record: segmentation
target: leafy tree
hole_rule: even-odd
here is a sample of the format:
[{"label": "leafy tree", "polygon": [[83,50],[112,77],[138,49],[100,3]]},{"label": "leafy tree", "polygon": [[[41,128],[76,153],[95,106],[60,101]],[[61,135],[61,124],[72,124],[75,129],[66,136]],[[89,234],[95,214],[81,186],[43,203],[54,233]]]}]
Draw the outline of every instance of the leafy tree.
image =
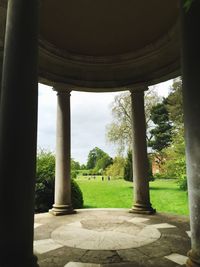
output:
[{"label": "leafy tree", "polygon": [[183,110],[182,87],[182,82],[181,77],[174,79],[173,83],[170,89],[170,92],[164,103],[167,109],[169,118],[171,122],[171,138],[168,136],[170,140],[170,146],[167,146],[158,153],[155,154],[157,163],[160,165],[161,175],[162,177],[171,178],[175,178],[177,179],[181,189],[186,190],[187,188],[186,170],[185,149],[184,135],[183,114]]},{"label": "leafy tree", "polygon": [[106,154],[104,151],[97,147],[96,147],[90,151],[88,155],[87,165],[87,169],[94,169],[96,165],[98,160],[102,158],[103,158],[104,154],[105,156]]},{"label": "leafy tree", "polygon": [[170,92],[167,98],[167,101],[166,105],[169,115],[169,117],[172,122],[174,127],[178,128],[181,127],[182,129],[183,125],[183,107],[182,88],[182,82],[181,78],[176,78],[178,79],[174,79],[173,83],[170,89]]},{"label": "leafy tree", "polygon": [[105,171],[105,175],[111,176],[115,178],[120,178],[124,177],[124,167],[125,161],[123,157],[117,156],[119,157],[115,157],[113,161],[113,164],[109,165],[106,169]]},{"label": "leafy tree", "polygon": [[97,160],[95,167],[95,171],[97,172],[101,170],[104,171],[107,167],[113,163],[113,160],[109,155],[105,153],[101,158]]},{"label": "leafy tree", "polygon": [[[116,96],[114,101],[112,104],[112,108],[113,122],[108,125],[107,126],[107,137],[109,142],[117,144],[120,152],[124,151],[127,146],[129,150],[130,149],[131,149],[130,145],[132,142],[132,131],[131,127],[132,122],[131,115],[131,101],[130,94],[131,93],[127,92]],[[150,139],[149,130],[151,128],[150,113],[152,106],[156,105],[160,100],[160,99],[155,89],[155,88],[152,89],[145,92],[145,111],[146,115],[147,133],[147,139]]]},{"label": "leafy tree", "polygon": [[164,173],[166,177],[176,178],[177,179],[181,189],[185,190],[187,189],[186,168],[185,146],[184,136],[183,133],[183,129],[181,129],[181,130],[177,132],[177,134],[173,136],[173,138],[171,146],[166,149],[165,150],[166,159],[165,163],[163,167],[163,173]]},{"label": "leafy tree", "polygon": [[80,170],[81,169],[80,164],[79,162],[74,160],[75,159],[71,159],[71,170]]},{"label": "leafy tree", "polygon": [[88,167],[84,164],[83,163],[80,167],[81,170],[86,170],[87,168]]}]

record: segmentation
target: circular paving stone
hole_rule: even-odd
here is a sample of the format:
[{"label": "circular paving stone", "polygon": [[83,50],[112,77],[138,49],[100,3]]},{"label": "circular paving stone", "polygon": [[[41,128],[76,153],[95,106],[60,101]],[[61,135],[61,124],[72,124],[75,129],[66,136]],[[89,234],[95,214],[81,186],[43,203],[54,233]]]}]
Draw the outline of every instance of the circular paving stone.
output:
[{"label": "circular paving stone", "polygon": [[61,244],[65,246],[84,249],[91,250],[117,250],[122,249],[135,248],[149,244],[156,241],[160,238],[161,234],[158,229],[150,225],[147,225],[143,223],[131,222],[130,217],[126,219],[116,219],[112,220],[109,218],[104,217],[104,218],[91,219],[87,219],[81,220],[77,222],[66,224],[58,228],[52,232],[52,239]]}]

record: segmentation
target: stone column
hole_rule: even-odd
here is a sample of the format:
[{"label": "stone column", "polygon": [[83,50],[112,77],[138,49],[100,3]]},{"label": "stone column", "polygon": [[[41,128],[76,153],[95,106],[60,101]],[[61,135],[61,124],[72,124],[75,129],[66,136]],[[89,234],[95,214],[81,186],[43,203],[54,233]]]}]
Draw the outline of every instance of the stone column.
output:
[{"label": "stone column", "polygon": [[8,3],[6,33],[2,82],[2,89],[0,113],[0,198],[1,208],[0,231],[0,266],[9,267],[13,266],[28,267],[33,267],[38,266],[36,257],[33,254],[33,234],[34,212],[34,199],[35,181],[36,159],[37,118],[38,86],[37,64],[38,52],[38,1],[17,0],[9,0]]},{"label": "stone column", "polygon": [[146,124],[144,106],[144,91],[148,89],[147,87],[132,91],[131,90],[132,113],[132,138],[133,142],[132,147],[133,169],[134,193],[134,204],[130,212],[136,213],[147,214],[151,214],[156,211],[151,207],[149,190],[148,169],[147,145],[146,140]]},{"label": "stone column", "polygon": [[[1,92],[2,90],[1,91],[2,85],[2,65],[3,65],[1,61],[0,63],[0,102],[1,100]],[[1,55],[0,57],[0,62],[1,60]]]},{"label": "stone column", "polygon": [[64,90],[59,90],[55,89],[57,92],[57,118],[56,141],[56,162],[55,185],[55,202],[52,209],[49,211],[54,215],[61,215],[70,214],[74,212],[72,207],[71,200],[71,184],[70,180],[71,174],[70,166],[71,160],[71,142],[70,119],[70,91]]},{"label": "stone column", "polygon": [[1,94],[2,80],[2,68],[0,66],[0,102],[1,100]]},{"label": "stone column", "polygon": [[200,35],[199,31],[200,1],[194,0],[188,12],[183,7],[183,2],[182,0],[181,13],[182,39],[182,66],[183,88],[184,111],[185,129],[186,151],[187,176],[188,182],[188,190],[190,214],[191,240],[191,250],[188,254],[189,258],[187,262],[187,266],[194,267],[200,266],[200,38],[199,40]]}]

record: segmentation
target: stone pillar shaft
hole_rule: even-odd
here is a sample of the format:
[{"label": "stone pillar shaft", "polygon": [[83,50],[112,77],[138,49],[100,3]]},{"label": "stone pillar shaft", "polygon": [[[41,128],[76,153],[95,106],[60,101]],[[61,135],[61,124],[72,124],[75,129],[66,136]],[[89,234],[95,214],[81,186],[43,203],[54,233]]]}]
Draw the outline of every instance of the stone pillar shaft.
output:
[{"label": "stone pillar shaft", "polygon": [[70,92],[66,91],[58,91],[57,96],[57,115],[56,150],[56,163],[55,186],[55,202],[53,208],[50,212],[55,215],[62,215],[72,213],[73,211],[71,203],[71,184],[70,180],[71,174],[71,170],[70,166],[71,164],[71,142],[70,119]]},{"label": "stone pillar shaft", "polygon": [[189,253],[189,259],[186,266],[194,266],[192,267],[200,266],[200,125],[199,121],[200,117],[200,75],[200,50],[199,27],[200,1],[193,1],[190,10],[186,11],[183,6],[183,0],[182,2],[181,12],[182,38],[182,63],[183,85],[184,118],[185,122],[186,157],[188,185],[188,190],[190,213],[191,241],[192,249]]},{"label": "stone pillar shaft", "polygon": [[6,34],[4,52],[4,59],[2,81],[2,89],[0,111],[0,198],[1,208],[0,231],[0,266],[9,267],[13,266],[30,267],[37,266],[36,259],[33,255],[33,233],[34,211],[34,198],[35,182],[36,160],[37,117],[38,87],[37,65],[38,51],[38,1],[17,0],[8,0]]},{"label": "stone pillar shaft", "polygon": [[135,91],[131,91],[132,113],[132,136],[133,144],[132,148],[133,168],[134,192],[134,205],[132,208],[131,212],[140,213],[151,214],[156,211],[151,207],[149,191],[148,170],[147,146],[146,139],[146,126],[144,106],[144,90],[137,90]]}]

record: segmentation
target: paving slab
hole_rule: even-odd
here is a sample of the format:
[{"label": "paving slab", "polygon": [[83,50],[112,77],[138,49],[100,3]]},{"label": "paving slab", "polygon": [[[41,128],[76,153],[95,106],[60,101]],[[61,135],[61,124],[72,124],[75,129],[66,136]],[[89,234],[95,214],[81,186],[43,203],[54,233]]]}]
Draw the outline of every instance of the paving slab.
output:
[{"label": "paving slab", "polygon": [[88,209],[86,210],[78,210],[76,214],[55,217],[47,213],[43,214],[37,214],[35,217],[35,231],[34,235],[35,239],[34,246],[40,267],[135,267],[175,267],[183,265],[187,258],[187,252],[190,248],[189,225],[189,218],[184,216],[178,216],[166,214],[144,215],[130,214],[128,209]]},{"label": "paving slab", "polygon": [[173,253],[167,256],[164,257],[180,265],[184,265],[187,259],[187,258],[186,256],[175,253]]}]

